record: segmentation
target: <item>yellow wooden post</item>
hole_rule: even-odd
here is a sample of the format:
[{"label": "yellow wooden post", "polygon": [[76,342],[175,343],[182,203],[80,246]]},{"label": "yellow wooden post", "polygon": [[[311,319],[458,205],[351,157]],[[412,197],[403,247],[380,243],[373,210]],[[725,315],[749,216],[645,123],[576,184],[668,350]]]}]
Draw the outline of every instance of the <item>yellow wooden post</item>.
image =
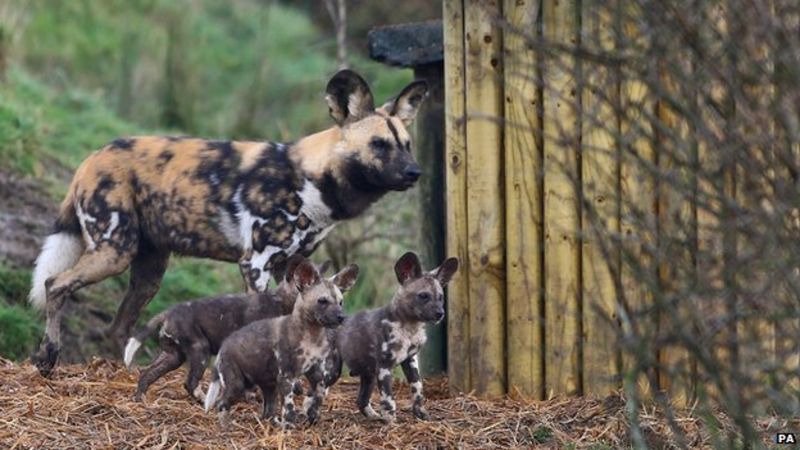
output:
[{"label": "yellow wooden post", "polygon": [[540,118],[541,94],[536,66],[536,54],[524,39],[541,30],[539,3],[534,0],[506,0],[503,7],[504,16],[512,28],[523,32],[507,30],[503,37],[505,52],[505,129],[506,257],[508,387],[510,391],[541,399],[544,392],[542,282],[542,167]]},{"label": "yellow wooden post", "polygon": [[[698,281],[701,286],[710,286],[714,291],[722,292],[723,262],[723,235],[720,222],[720,214],[722,207],[719,201],[721,193],[715,185],[715,179],[722,170],[719,151],[710,146],[707,137],[699,137],[698,142],[698,198],[704,200],[698,203],[697,213],[698,253],[701,257],[696,262]],[[701,85],[698,94],[698,107],[701,120],[713,135],[721,135],[722,129],[713,129],[715,110],[713,105],[726,104],[724,90],[718,82],[711,80],[708,85]],[[698,371],[698,382],[696,390],[699,399],[709,398],[713,402],[718,401],[721,393],[717,386],[719,373],[708,372],[699,366]],[[714,327],[727,312],[724,296],[717,298],[706,299],[707,303],[701,312],[706,318],[703,327]],[[710,344],[717,364],[728,365],[733,361],[727,347],[727,340],[733,337],[727,327],[717,334]],[[723,26],[719,5],[713,5],[705,12],[716,28]],[[724,183],[727,188],[734,178],[726,176]]]},{"label": "yellow wooden post", "polygon": [[469,326],[470,322],[469,279],[470,266],[467,249],[467,202],[465,104],[464,51],[464,19],[463,0],[445,0],[443,4],[445,80],[446,202],[446,252],[448,256],[457,256],[461,264],[459,274],[448,284],[448,327],[447,331],[448,371],[450,386],[454,391],[471,391],[470,372]]},{"label": "yellow wooden post", "polygon": [[[651,120],[655,112],[655,104],[646,84],[639,79],[639,75],[623,69],[620,90],[620,112],[620,136],[624,143],[621,149],[620,186],[620,221],[623,258],[621,272],[621,284],[626,302],[620,318],[624,335],[644,334],[652,323],[641,323],[648,320],[641,313],[651,307],[653,298],[647,283],[655,280],[655,272],[640,274],[632,270],[634,264],[645,270],[654,266],[652,260],[644,248],[653,246],[655,242],[655,178],[648,168],[655,163],[655,153],[653,148]],[[647,342],[640,340],[623,355],[623,374],[632,377],[637,359],[650,358],[650,349]],[[630,18],[636,16],[637,11],[624,9],[620,12],[624,18],[621,25],[624,38],[634,43],[645,37]],[[651,381],[656,382],[655,373],[628,380],[636,384],[642,396],[649,396]]]},{"label": "yellow wooden post", "polygon": [[[615,346],[616,301],[615,282],[610,266],[619,267],[618,254],[609,236],[619,234],[619,221],[617,213],[619,164],[616,139],[618,134],[614,105],[617,101],[617,76],[604,65],[584,62],[582,72],[587,82],[582,94],[582,188],[588,206],[584,210],[582,221],[583,234],[582,271],[583,390],[586,394],[605,395],[618,387],[619,355]],[[613,5],[598,1],[584,0],[582,6],[583,45],[593,51],[610,51],[614,48],[613,23]]]},{"label": "yellow wooden post", "polygon": [[470,358],[472,387],[478,394],[499,395],[505,392],[506,379],[504,354],[505,346],[505,322],[504,311],[505,291],[504,188],[502,160],[502,127],[498,120],[503,114],[502,61],[501,33],[495,22],[500,12],[498,0],[466,0],[465,5],[465,48],[466,110],[469,117],[466,126],[467,150],[466,154],[467,198],[467,235],[470,311]]},{"label": "yellow wooden post", "polygon": [[[544,110],[543,126],[544,132],[544,229],[545,251],[544,267],[545,303],[545,340],[546,344],[545,367],[546,395],[575,394],[581,390],[579,363],[580,327],[579,307],[580,297],[580,250],[578,235],[580,218],[578,197],[573,184],[578,174],[577,160],[578,116],[575,106],[578,101],[574,73],[575,58],[562,54],[548,61],[543,68],[544,84],[543,106]],[[573,0],[545,0],[543,6],[543,36],[554,44],[573,45],[577,42],[577,2]]]},{"label": "yellow wooden post", "polygon": [[[690,170],[693,150],[687,121],[664,101],[660,101],[657,109],[659,122],[667,131],[659,137],[659,170],[664,173],[676,170],[678,186],[672,186],[667,183],[660,184],[658,193],[661,251],[667,253],[659,268],[659,276],[663,293],[667,294],[683,288],[675,285],[677,279],[687,284],[694,275],[692,252],[696,250],[690,244],[696,228],[688,185],[692,183]],[[668,346],[661,349],[659,360],[663,369],[659,374],[659,387],[669,394],[673,402],[680,405],[686,404],[693,396],[691,361],[688,351],[678,346]],[[661,318],[661,324],[669,334],[675,335],[687,320],[690,298],[682,298],[665,310]],[[691,100],[681,90],[672,71],[678,71],[687,77],[692,67],[678,67],[671,62],[660,69],[663,87],[678,99]]]}]

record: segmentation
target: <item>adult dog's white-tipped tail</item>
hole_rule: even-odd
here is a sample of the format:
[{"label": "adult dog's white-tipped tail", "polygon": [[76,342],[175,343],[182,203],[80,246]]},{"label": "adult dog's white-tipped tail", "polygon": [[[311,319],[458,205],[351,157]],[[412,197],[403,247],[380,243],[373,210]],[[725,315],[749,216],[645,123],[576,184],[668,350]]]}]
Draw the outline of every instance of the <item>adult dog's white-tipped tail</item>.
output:
[{"label": "adult dog's white-tipped tail", "polygon": [[209,386],[204,402],[204,409],[207,413],[213,407],[216,402],[220,389],[220,380],[213,380]]},{"label": "adult dog's white-tipped tail", "polygon": [[40,253],[36,260],[32,278],[32,286],[29,296],[29,302],[35,309],[43,309],[46,301],[45,281],[51,277],[73,267],[84,251],[84,243],[79,235],[66,232],[60,232],[47,237]]},{"label": "adult dog's white-tipped tail", "polygon": [[127,344],[124,350],[124,362],[126,367],[130,368],[132,362],[134,357],[138,351],[142,344],[139,340],[134,337],[129,339]]}]

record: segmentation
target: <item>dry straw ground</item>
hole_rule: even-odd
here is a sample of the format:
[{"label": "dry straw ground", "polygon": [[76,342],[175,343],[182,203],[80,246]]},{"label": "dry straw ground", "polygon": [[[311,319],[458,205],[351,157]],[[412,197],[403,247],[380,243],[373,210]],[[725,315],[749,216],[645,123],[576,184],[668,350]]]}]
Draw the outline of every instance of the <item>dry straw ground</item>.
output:
[{"label": "dry straw ground", "polygon": [[[0,359],[0,449],[43,448],[63,449],[138,448],[161,449],[184,448],[223,448],[240,449],[263,448],[455,448],[459,449],[528,448],[625,448],[630,446],[624,402],[620,394],[601,399],[553,399],[542,403],[506,398],[491,401],[449,394],[444,378],[426,381],[427,405],[434,420],[427,422],[417,421],[410,415],[409,386],[398,382],[398,422],[392,425],[369,422],[353,410],[357,380],[345,379],[333,388],[325,404],[321,422],[314,426],[281,432],[258,420],[259,405],[253,401],[240,404],[235,408],[231,428],[225,432],[219,431],[215,415],[205,414],[200,405],[189,400],[182,389],[183,372],[178,370],[152,387],[144,403],[133,402],[131,397],[139,371],[127,371],[116,361],[95,359],[88,364],[60,367],[52,380],[42,379],[29,364],[18,364]],[[654,409],[642,414],[645,435],[654,448],[670,447],[671,434],[664,418]],[[705,448],[710,438],[690,410],[685,410],[676,420],[689,436],[689,448]]]}]

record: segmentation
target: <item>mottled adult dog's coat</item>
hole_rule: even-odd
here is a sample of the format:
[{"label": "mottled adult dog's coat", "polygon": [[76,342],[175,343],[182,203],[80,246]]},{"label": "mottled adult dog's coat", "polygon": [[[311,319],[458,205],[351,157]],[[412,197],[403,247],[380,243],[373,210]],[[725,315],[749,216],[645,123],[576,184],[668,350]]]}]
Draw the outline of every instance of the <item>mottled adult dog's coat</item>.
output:
[{"label": "mottled adult dog's coat", "polygon": [[[360,312],[346,319],[343,325],[336,330],[336,352],[332,354],[328,366],[341,368],[341,361],[349,367],[352,375],[359,376],[361,381],[357,401],[358,408],[365,416],[372,419],[380,418],[388,422],[394,421],[396,406],[392,392],[392,369],[399,363],[411,387],[413,398],[412,412],[418,419],[428,419],[428,414],[423,407],[424,399],[418,366],[417,355],[426,341],[425,323],[441,321],[445,314],[443,289],[458,269],[458,258],[450,258],[444,261],[441,266],[429,272],[423,272],[417,255],[409,251],[395,263],[395,272],[400,285],[389,305],[384,307]],[[370,405],[370,399],[376,380],[379,384],[382,414],[378,415]],[[326,384],[330,385],[337,380],[335,376],[326,378]]]},{"label": "mottled adult dog's coat", "polygon": [[[129,366],[142,343],[151,335],[159,331],[160,354],[140,375],[134,398],[139,401],[153,382],[187,362],[189,366],[184,386],[188,394],[202,400],[199,384],[210,357],[218,352],[223,341],[233,332],[254,321],[290,314],[293,310],[298,292],[293,279],[294,269],[306,259],[298,254],[289,259],[285,277],[276,289],[258,293],[225,295],[181,303],[154,316],[137,335],[130,338],[124,352],[124,363]],[[324,274],[324,265],[318,270]]]},{"label": "mottled adult dog's coat", "polygon": [[412,82],[395,98],[376,110],[368,84],[354,72],[346,70],[336,74],[327,84],[326,99],[336,126],[288,144],[266,142],[216,141],[184,137],[144,137],[119,139],[91,155],[78,168],[59,213],[54,233],[47,238],[36,263],[30,300],[33,305],[47,308],[46,334],[37,353],[31,358],[45,376],[55,365],[59,352],[62,309],[66,298],[76,290],[131,268],[130,286],[107,333],[123,346],[142,308],[157,292],[171,253],[238,262],[247,287],[252,291],[264,291],[272,274],[281,274],[287,258],[296,252],[309,256],[338,221],[355,217],[389,191],[409,189],[422,173],[411,153],[410,137],[406,127],[414,118],[428,90],[424,82]]},{"label": "mottled adult dog's coat", "polygon": [[[220,420],[224,425],[230,407],[241,398],[246,389],[256,386],[261,390],[263,398],[262,417],[272,419],[283,425],[290,425],[296,421],[293,400],[295,385],[304,374],[311,382],[312,396],[306,412],[308,421],[312,424],[316,421],[325,391],[325,364],[332,349],[328,329],[340,325],[345,318],[342,307],[343,301],[342,293],[354,285],[358,272],[358,266],[350,265],[329,279],[322,278],[314,266],[305,262],[298,265],[294,273],[294,279],[300,294],[291,315],[254,322],[233,333],[224,341],[217,358],[210,387],[205,402],[206,411],[216,404],[220,412]],[[280,418],[275,415],[275,400],[278,392],[283,399],[283,412]]]}]

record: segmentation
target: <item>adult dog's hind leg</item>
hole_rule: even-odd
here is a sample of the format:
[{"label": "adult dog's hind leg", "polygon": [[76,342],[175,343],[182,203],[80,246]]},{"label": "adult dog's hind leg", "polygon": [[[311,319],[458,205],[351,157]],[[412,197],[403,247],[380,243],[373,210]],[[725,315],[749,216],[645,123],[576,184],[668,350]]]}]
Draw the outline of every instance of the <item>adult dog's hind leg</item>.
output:
[{"label": "adult dog's hind leg", "polygon": [[55,365],[60,351],[60,332],[63,309],[66,300],[70,294],[87,285],[95,283],[124,271],[129,265],[133,255],[127,252],[121,252],[111,245],[103,245],[83,254],[73,268],[59,274],[47,281],[46,320],[46,333],[37,353],[31,356],[31,360],[37,367],[43,376],[48,376]]},{"label": "adult dog's hind leg", "polygon": [[136,322],[142,309],[146,306],[159,290],[163,276],[168,265],[169,253],[157,250],[151,244],[141,243],[137,253],[132,262],[128,289],[123,300],[118,309],[112,323],[105,332],[106,336],[111,338],[122,349],[130,336],[130,330]]}]

